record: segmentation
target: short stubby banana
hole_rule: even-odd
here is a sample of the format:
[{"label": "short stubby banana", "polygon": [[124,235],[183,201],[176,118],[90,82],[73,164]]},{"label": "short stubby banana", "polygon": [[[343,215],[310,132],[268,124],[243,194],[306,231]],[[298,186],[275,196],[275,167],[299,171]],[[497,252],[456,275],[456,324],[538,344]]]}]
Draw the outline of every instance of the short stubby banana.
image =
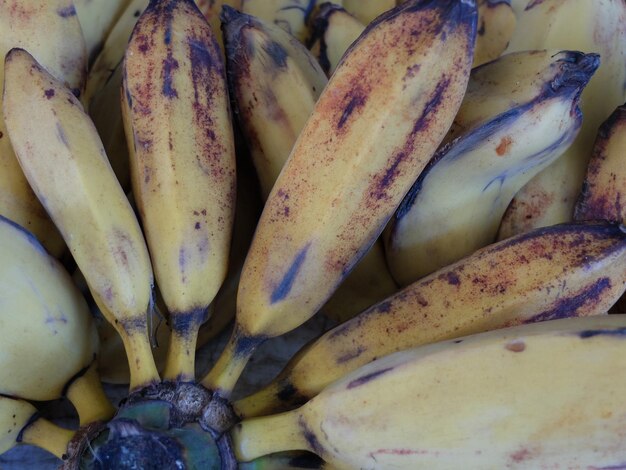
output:
[{"label": "short stubby banana", "polygon": [[478,19],[477,38],[476,42],[473,66],[481,65],[499,57],[507,47],[515,29],[516,21],[516,17],[511,5],[510,0],[478,0]]},{"label": "short stubby banana", "polygon": [[256,169],[264,199],[269,195],[275,181],[290,153],[297,138],[327,82],[324,72],[302,43],[279,27],[225,6],[222,14],[228,69],[228,81],[235,105],[235,113],[249,147],[250,153]]},{"label": "short stubby banana", "polygon": [[503,238],[535,228],[572,220],[574,207],[582,185],[598,128],[626,98],[626,3],[622,0],[545,0],[529,2],[518,18],[517,25],[506,52],[535,49],[554,48],[599,53],[601,57],[601,65],[581,96],[581,107],[584,118],[583,125],[577,138],[563,156],[532,179],[513,200],[503,219],[499,237]]},{"label": "short stubby banana", "polygon": [[374,361],[335,382],[301,408],[285,413],[242,421],[232,429],[235,455],[243,461],[278,451],[301,449],[313,452],[339,469],[409,469],[458,468],[487,470],[509,468],[622,468],[626,459],[626,435],[623,431],[626,417],[626,377],[618,372],[625,368],[626,314],[597,317],[563,319],[494,331],[403,351]]},{"label": "short stubby banana", "polygon": [[575,220],[605,220],[626,223],[626,164],[625,158],[626,154],[626,104],[618,107],[609,118],[600,128],[597,135],[582,191],[575,208],[574,216]]},{"label": "short stubby banana", "polygon": [[332,75],[345,52],[364,30],[366,26],[342,7],[333,3],[322,3],[319,8],[311,23],[311,33],[308,42],[310,50],[317,59],[323,70],[328,76]]},{"label": "short stubby banana", "polygon": [[[3,88],[4,78],[4,57],[11,48],[16,47],[26,48],[55,76],[80,95],[84,84],[87,62],[84,41],[72,0],[43,0],[36,2],[25,0],[5,0],[0,3],[0,94]],[[19,165],[12,148],[3,118],[0,115],[0,213],[27,228],[42,242],[51,253],[58,257],[66,250],[62,238],[30,187]],[[3,103],[0,96],[0,109]]]},{"label": "short stubby banana", "polygon": [[321,95],[267,201],[245,263],[238,292],[236,326],[230,340],[215,366],[202,382],[206,386],[228,396],[255,348],[266,339],[292,330],[315,314],[359,259],[376,240],[393,212],[445,135],[460,105],[468,81],[476,29],[476,7],[473,0],[419,1],[410,1],[379,17],[351,47]]},{"label": "short stubby banana", "polygon": [[406,285],[442,267],[450,264],[495,240],[502,217],[508,205],[519,189],[535,175],[550,164],[566,150],[578,134],[583,120],[579,106],[580,94],[597,68],[600,60],[598,55],[567,51],[526,51],[506,55],[472,71],[466,95],[454,123],[456,137],[441,148],[423,171],[398,209],[386,232],[386,258],[394,278],[402,285]]},{"label": "short stubby banana", "polygon": [[324,334],[298,352],[280,374],[265,388],[234,403],[235,410],[242,416],[255,416],[285,409],[314,396],[328,384],[349,372],[383,355],[424,344],[527,322],[543,321],[566,316],[587,316],[605,313],[626,289],[626,234],[621,227],[607,224],[573,224],[540,229],[484,248],[455,264],[435,272]]},{"label": "short stubby banana", "polygon": [[236,185],[234,142],[225,72],[221,51],[209,25],[192,0],[153,0],[141,16],[132,34],[124,60],[122,109],[129,147],[133,191],[151,254],[156,280],[168,311],[172,335],[164,377],[168,379],[193,380],[195,351],[198,329],[207,317],[207,310],[225,278],[234,216]]},{"label": "short stubby banana", "polygon": [[29,53],[21,49],[13,49],[7,56],[5,62],[4,115],[8,131],[22,169],[34,191],[59,229],[84,277],[99,308],[123,337],[131,369],[131,387],[135,388],[157,381],[158,376],[152,356],[147,326],[147,314],[151,305],[153,277],[148,251],[137,219],[111,168],[96,129],[76,97],[61,83],[44,70]]}]

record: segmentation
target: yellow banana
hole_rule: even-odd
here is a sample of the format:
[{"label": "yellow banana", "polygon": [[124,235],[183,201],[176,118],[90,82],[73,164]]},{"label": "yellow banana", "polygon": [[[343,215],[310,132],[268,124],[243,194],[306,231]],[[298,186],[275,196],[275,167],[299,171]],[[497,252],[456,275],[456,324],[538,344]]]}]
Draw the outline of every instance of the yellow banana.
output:
[{"label": "yellow banana", "polygon": [[516,17],[509,0],[479,0],[477,3],[479,17],[473,67],[486,63],[499,57],[507,47],[515,29],[516,21]]},{"label": "yellow banana", "polygon": [[309,41],[309,48],[320,64],[325,73],[329,76],[334,72],[345,52],[364,30],[366,26],[340,6],[332,3],[322,3],[312,21],[311,34]]},{"label": "yellow banana", "polygon": [[[44,0],[37,2],[22,0],[5,0],[0,2],[0,93],[4,82],[4,57],[11,48],[20,47],[28,49],[50,72],[78,94],[82,91],[86,72],[86,52],[80,26],[71,0]],[[63,253],[65,246],[60,235],[40,204],[23,174],[10,143],[4,121],[0,116],[0,214],[8,217],[31,231],[46,247],[52,254],[58,257]],[[3,102],[0,97],[0,109]]]},{"label": "yellow banana", "polygon": [[472,71],[466,95],[455,121],[455,139],[442,147],[421,174],[397,211],[386,232],[386,258],[394,278],[402,285],[406,285],[442,267],[452,263],[495,240],[502,217],[508,205],[519,189],[535,175],[550,164],[566,150],[579,132],[583,118],[578,106],[580,94],[599,65],[599,55],[567,51],[527,51],[508,54]]},{"label": "yellow banana", "polygon": [[531,0],[509,0],[509,2],[516,16],[517,17],[518,17],[522,14],[524,10]]},{"label": "yellow banana", "polygon": [[114,411],[102,391],[98,376],[90,372],[99,347],[95,327],[84,299],[61,264],[47,253],[34,236],[16,224],[0,215],[0,305],[0,331],[2,335],[2,353],[0,357],[0,394],[31,400],[43,401],[57,399],[66,394],[77,409],[82,424],[110,417]]},{"label": "yellow banana", "polygon": [[626,3],[622,0],[545,0],[529,2],[518,18],[516,28],[506,52],[535,49],[552,48],[600,53],[601,65],[582,95],[581,104],[584,120],[579,136],[563,156],[532,179],[515,197],[505,215],[500,230],[500,239],[534,228],[572,220],[574,206],[582,185],[598,127],[626,98]]},{"label": "yellow banana", "polygon": [[58,426],[40,416],[38,410],[29,402],[0,395],[0,455],[9,450],[19,443],[34,445],[50,452],[60,459],[65,455],[69,443],[74,436],[75,432]]},{"label": "yellow banana", "polygon": [[267,201],[245,263],[238,292],[236,325],[230,340],[215,366],[201,383],[227,397],[254,350],[267,338],[282,334],[298,326],[315,314],[358,260],[376,240],[384,225],[447,131],[460,104],[467,84],[475,37],[476,7],[472,0],[451,0],[436,3],[411,1],[387,13],[353,45],[322,93]]},{"label": "yellow banana", "polygon": [[207,317],[207,311],[226,275],[235,204],[235,150],[224,66],[220,49],[208,23],[191,0],[153,0],[140,18],[132,34],[124,60],[122,108],[127,137],[130,144],[130,158],[133,190],[152,257],[156,280],[168,310],[172,332],[164,375],[165,379],[191,381],[194,376],[194,360],[198,330]]},{"label": "yellow banana", "polygon": [[89,63],[92,63],[95,58],[102,48],[108,34],[128,4],[130,0],[73,0],[75,8],[81,27],[85,41]]},{"label": "yellow banana", "polygon": [[626,288],[626,235],[620,226],[572,224],[542,229],[488,246],[453,265],[444,268],[421,280],[329,331],[297,353],[281,373],[264,389],[234,403],[235,411],[244,416],[255,416],[285,409],[312,397],[333,381],[378,357],[412,347],[465,335],[496,329],[520,323],[546,320],[567,316],[597,315],[606,312]]},{"label": "yellow banana", "polygon": [[130,205],[111,168],[95,128],[75,96],[47,72],[23,49],[13,49],[5,59],[4,117],[9,134],[21,166],[29,182],[62,234],[100,309],[121,335],[125,345],[131,370],[131,388],[135,389],[155,382],[159,379],[151,353],[147,327],[147,315],[150,308],[153,277],[147,250],[139,225]]},{"label": "yellow banana", "polygon": [[[262,20],[279,26],[302,42],[305,42],[309,34],[307,25],[317,6],[323,2],[319,0],[241,0],[241,11],[249,15],[257,17]],[[342,0],[332,0],[332,3],[341,5]]]},{"label": "yellow banana", "polygon": [[626,368],[626,359],[623,354],[626,314],[597,317],[563,319],[494,331],[408,350],[376,360],[335,382],[301,408],[285,413],[242,421],[232,429],[234,452],[238,459],[246,461],[273,452],[301,449],[313,452],[339,469],[408,469],[459,468],[486,470],[508,468],[619,468],[626,459],[626,437],[624,431],[626,379],[618,372]]},{"label": "yellow banana", "polygon": [[599,129],[582,191],[576,204],[574,216],[575,220],[605,220],[626,223],[626,205],[622,201],[623,194],[626,189],[626,162],[623,158],[626,154],[626,104],[618,107],[609,118]]},{"label": "yellow banana", "polygon": [[345,9],[353,15],[363,24],[367,25],[380,15],[396,6],[395,0],[343,0],[341,3]]}]

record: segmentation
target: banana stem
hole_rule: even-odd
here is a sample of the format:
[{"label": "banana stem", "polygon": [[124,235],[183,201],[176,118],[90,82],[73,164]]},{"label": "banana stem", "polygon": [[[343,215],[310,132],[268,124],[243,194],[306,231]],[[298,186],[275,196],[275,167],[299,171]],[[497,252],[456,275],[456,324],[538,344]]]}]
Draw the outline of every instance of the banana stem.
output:
[{"label": "banana stem", "polygon": [[302,450],[313,451],[304,434],[300,423],[302,419],[299,409],[275,415],[244,420],[233,428],[231,432],[234,453],[237,460],[246,462],[271,453],[295,450]]},{"label": "banana stem", "polygon": [[62,428],[47,420],[39,417],[26,426],[21,432],[18,441],[24,443],[33,445],[39,447],[48,451],[60,459],[63,459],[67,452],[68,445],[75,434],[75,431]]},{"label": "banana stem", "polygon": [[166,380],[174,381],[189,382],[194,381],[195,377],[195,356],[199,325],[191,331],[188,329],[183,332],[173,330],[170,339],[169,348],[167,353],[165,369],[163,375]]},{"label": "banana stem", "polygon": [[160,382],[159,374],[154,359],[151,346],[147,332],[138,331],[132,335],[120,328],[118,330],[121,336],[129,363],[130,375],[130,392],[135,391],[146,386]]},{"label": "banana stem", "polygon": [[242,335],[236,327],[224,350],[211,370],[200,382],[206,388],[218,394],[222,397],[228,399],[231,395],[234,388],[245,367],[255,350],[263,341],[263,339],[257,338],[252,338]]},{"label": "banana stem", "polygon": [[109,401],[104,392],[97,370],[97,362],[93,361],[84,374],[81,375],[69,384],[66,394],[67,397],[74,406],[79,416],[80,426],[98,421],[110,419],[115,414],[115,409]]}]

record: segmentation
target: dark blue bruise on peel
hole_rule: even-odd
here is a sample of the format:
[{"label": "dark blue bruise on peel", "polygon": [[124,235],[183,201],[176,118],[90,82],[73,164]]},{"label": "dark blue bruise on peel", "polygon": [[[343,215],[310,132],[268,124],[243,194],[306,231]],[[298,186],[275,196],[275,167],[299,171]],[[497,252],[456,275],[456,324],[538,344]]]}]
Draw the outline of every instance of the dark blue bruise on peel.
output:
[{"label": "dark blue bruise on peel", "polygon": [[47,251],[35,236],[35,235],[22,226],[15,222],[9,219],[2,215],[0,215],[0,224],[4,223],[20,231],[26,238],[29,243],[39,252],[43,254],[48,255]]},{"label": "dark blue bruise on peel", "polygon": [[310,244],[308,244],[299,251],[293,260],[289,268],[279,283],[275,288],[271,294],[270,299],[271,304],[284,300],[292,289],[295,279],[305,260]]},{"label": "dark blue bruise on peel", "polygon": [[582,331],[578,334],[581,339],[586,339],[598,336],[609,336],[622,337],[626,338],[626,327],[622,327],[614,329],[608,329],[586,330]]},{"label": "dark blue bruise on peel", "polygon": [[348,383],[347,389],[351,389],[362,385],[369,382],[382,375],[394,369],[391,367],[387,367],[389,368],[382,369],[360,377]]},{"label": "dark blue bruise on peel", "polygon": [[287,59],[288,55],[284,48],[281,45],[274,41],[268,41],[263,47],[264,50],[278,68],[285,68],[287,64]]},{"label": "dark blue bruise on peel", "polygon": [[66,7],[57,9],[57,13],[58,15],[63,18],[67,18],[72,17],[76,15],[76,10],[74,5],[71,5]]}]

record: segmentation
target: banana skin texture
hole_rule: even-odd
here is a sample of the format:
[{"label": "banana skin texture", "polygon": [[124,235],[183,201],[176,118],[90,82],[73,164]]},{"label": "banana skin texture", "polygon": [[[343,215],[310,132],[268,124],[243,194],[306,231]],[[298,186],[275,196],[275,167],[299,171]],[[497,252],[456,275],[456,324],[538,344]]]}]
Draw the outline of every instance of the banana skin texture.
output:
[{"label": "banana skin texture", "polygon": [[316,313],[359,259],[376,240],[401,199],[442,140],[460,105],[468,81],[476,29],[476,7],[473,1],[450,1],[440,2],[408,2],[378,18],[351,48],[322,93],[267,201],[245,263],[238,292],[236,326],[231,339],[213,369],[201,383],[227,396],[256,347],[267,338],[282,334],[300,325]]}]

